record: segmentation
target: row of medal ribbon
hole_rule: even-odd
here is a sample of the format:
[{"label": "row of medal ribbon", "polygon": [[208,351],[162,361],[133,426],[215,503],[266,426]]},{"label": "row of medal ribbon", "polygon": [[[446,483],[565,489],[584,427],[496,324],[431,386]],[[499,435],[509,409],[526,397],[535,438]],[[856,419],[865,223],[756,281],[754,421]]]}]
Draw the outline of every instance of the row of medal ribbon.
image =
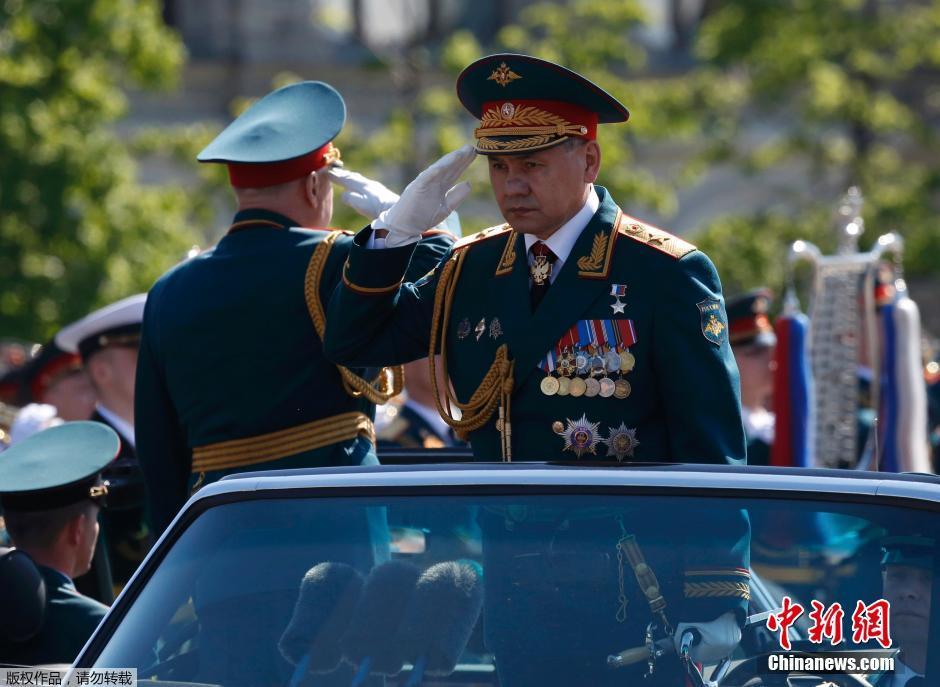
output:
[{"label": "row of medal ribbon", "polygon": [[542,393],[548,396],[564,395],[626,399],[633,389],[624,376],[634,369],[635,358],[628,348],[638,341],[632,320],[625,319],[612,320],[581,320],[574,324],[546,355],[539,366],[546,374],[539,385]]}]

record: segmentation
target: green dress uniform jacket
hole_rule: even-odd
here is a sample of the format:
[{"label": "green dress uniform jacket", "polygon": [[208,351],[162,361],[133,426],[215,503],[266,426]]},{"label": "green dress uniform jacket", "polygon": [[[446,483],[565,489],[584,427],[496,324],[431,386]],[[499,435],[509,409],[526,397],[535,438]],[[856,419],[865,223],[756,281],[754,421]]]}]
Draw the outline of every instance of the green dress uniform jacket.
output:
[{"label": "green dress uniform jacket", "polygon": [[[210,482],[228,473],[248,470],[376,463],[370,430],[375,405],[345,392],[338,367],[326,360],[309,310],[313,299],[324,305],[337,284],[353,239],[350,233],[297,228],[293,220],[265,209],[238,212],[231,230],[214,248],[186,261],[160,278],[149,293],[145,312],[137,375],[135,420],[138,457],[145,476],[151,514],[157,532],[162,531],[185,502],[195,482]],[[448,233],[429,234],[420,242],[408,273],[416,278],[433,267],[454,241]],[[310,436],[298,436],[293,428],[312,426],[313,439],[328,437],[337,426],[336,416],[357,418],[361,431],[318,448],[298,449]],[[306,279],[316,248],[331,239],[333,243],[321,265],[319,284]],[[194,475],[194,448],[219,446],[207,468]],[[242,465],[225,465],[227,455],[242,455]],[[356,373],[371,380],[376,372],[357,369]]]},{"label": "green dress uniform jacket", "polygon": [[[458,242],[447,260],[466,252],[453,294],[446,334],[447,371],[459,401],[465,404],[480,385],[502,344],[508,344],[508,358],[514,361],[511,397],[511,457],[517,460],[608,460],[744,463],[746,454],[736,365],[727,339],[727,323],[718,275],[709,259],[690,244],[622,214],[606,190],[596,186],[601,202],[534,314],[530,307],[529,268],[523,236],[504,225]],[[336,289],[330,303],[325,345],[328,358],[346,365],[395,364],[427,356],[436,294],[444,265],[414,284],[405,275],[411,248],[365,249],[368,230],[357,236],[344,271],[344,285]],[[617,323],[628,320],[636,339],[629,348],[636,365],[622,376],[630,386],[629,397],[544,394],[540,386],[547,373],[540,368],[548,353],[563,344],[572,327],[583,321]],[[495,412],[483,426],[468,435],[477,460],[500,460],[502,445]],[[614,292],[624,292],[622,312],[616,312]]]},{"label": "green dress uniform jacket", "polygon": [[44,566],[38,566],[46,587],[47,600],[42,628],[38,634],[25,642],[10,643],[0,640],[0,663],[27,665],[69,664],[74,660],[107,612],[107,606],[79,593],[70,578],[58,571]]}]

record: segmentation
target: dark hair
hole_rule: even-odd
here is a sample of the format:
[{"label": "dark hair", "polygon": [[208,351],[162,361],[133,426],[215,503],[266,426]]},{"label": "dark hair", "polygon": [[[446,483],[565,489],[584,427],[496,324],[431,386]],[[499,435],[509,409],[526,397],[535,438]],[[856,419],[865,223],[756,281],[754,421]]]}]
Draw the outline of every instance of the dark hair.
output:
[{"label": "dark hair", "polygon": [[64,528],[73,520],[83,514],[90,518],[95,518],[97,505],[89,500],[54,509],[41,511],[18,511],[6,509],[4,513],[5,526],[13,543],[16,547],[28,549],[32,548],[45,549],[51,547]]}]

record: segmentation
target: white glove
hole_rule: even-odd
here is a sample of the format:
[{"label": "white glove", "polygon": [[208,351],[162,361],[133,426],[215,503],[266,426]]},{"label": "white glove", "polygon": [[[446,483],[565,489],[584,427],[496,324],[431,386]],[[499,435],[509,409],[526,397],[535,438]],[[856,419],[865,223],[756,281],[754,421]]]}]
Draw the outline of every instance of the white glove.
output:
[{"label": "white glove", "polygon": [[476,153],[471,145],[465,146],[444,156],[418,175],[404,190],[399,201],[390,208],[383,211],[372,225],[374,229],[389,229],[386,243],[387,247],[403,246],[418,240],[423,232],[437,225],[459,206],[470,193],[470,185],[466,182],[453,185],[474,160]]},{"label": "white glove", "polygon": [[57,417],[57,410],[53,405],[32,403],[23,407],[17,414],[10,429],[10,441],[11,445],[23,440],[43,430],[63,423],[62,419]]},{"label": "white glove", "polygon": [[389,209],[399,200],[399,196],[381,183],[354,172],[342,168],[332,167],[327,172],[328,177],[335,183],[347,190],[340,197],[341,201],[371,221],[376,219],[382,211]]},{"label": "white glove", "polygon": [[674,638],[677,654],[680,650],[681,640],[684,632],[691,629],[695,630],[700,634],[700,639],[690,650],[689,654],[692,660],[697,663],[710,663],[715,662],[731,654],[742,638],[741,631],[734,612],[729,611],[716,619],[708,622],[692,623],[678,623]]}]

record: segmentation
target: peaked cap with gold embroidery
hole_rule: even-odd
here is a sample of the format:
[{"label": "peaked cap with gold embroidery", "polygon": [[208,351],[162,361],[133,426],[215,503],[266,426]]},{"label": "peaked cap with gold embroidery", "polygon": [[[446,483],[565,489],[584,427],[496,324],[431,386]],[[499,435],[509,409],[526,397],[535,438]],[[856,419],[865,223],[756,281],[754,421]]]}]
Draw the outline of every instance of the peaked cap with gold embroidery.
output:
[{"label": "peaked cap with gold embroidery", "polygon": [[623,122],[629,118],[629,111],[617,99],[581,75],[554,63],[531,56],[503,53],[481,58],[464,69],[458,78],[456,86],[458,97],[466,109],[482,122],[475,132],[477,152],[481,154],[503,154],[526,153],[555,146],[573,136],[595,140],[597,124]]}]

